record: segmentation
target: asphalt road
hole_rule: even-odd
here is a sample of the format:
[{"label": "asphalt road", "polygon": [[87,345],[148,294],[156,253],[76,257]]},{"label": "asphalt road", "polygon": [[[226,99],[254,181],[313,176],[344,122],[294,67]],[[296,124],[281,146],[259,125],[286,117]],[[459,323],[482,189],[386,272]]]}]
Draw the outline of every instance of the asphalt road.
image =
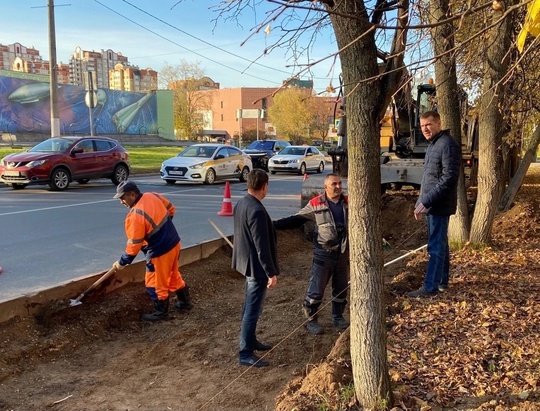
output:
[{"label": "asphalt road", "polygon": [[[66,281],[87,276],[107,270],[116,259],[123,253],[126,241],[123,224],[127,209],[114,199],[115,187],[109,180],[97,180],[84,185],[73,183],[65,192],[50,192],[47,186],[29,186],[22,190],[14,190],[0,183],[0,265],[3,269],[0,279],[0,302],[52,287]],[[153,191],[164,194],[176,207],[175,224],[185,247],[221,237],[207,220],[211,219],[227,235],[233,235],[233,217],[221,217],[216,214],[222,209],[225,183],[210,186],[178,183],[169,187],[157,176],[131,177],[143,192]],[[296,213],[300,207],[301,176],[279,174],[270,176],[269,194],[263,202],[273,219]],[[231,193],[233,205],[246,194],[246,184],[231,180]],[[135,261],[143,260],[145,256],[141,252]]]}]

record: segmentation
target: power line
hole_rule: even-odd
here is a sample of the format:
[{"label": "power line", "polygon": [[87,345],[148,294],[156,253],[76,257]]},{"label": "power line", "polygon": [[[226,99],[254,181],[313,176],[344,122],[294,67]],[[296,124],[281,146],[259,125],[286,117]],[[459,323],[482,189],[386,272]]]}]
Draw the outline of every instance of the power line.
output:
[{"label": "power line", "polygon": [[98,0],[94,0],[94,1],[110,11],[129,21],[134,24],[151,33],[179,47],[200,57],[204,59],[238,73],[246,75],[250,77],[270,83],[275,84],[273,81],[263,78],[249,74],[243,72],[232,67],[226,65],[194,51],[189,49],[174,41],[150,29],[122,14],[112,9]]},{"label": "power line", "polygon": [[248,63],[252,64],[289,75],[291,73],[281,70],[255,62],[242,56],[236,54],[223,49],[215,45],[185,31],[144,10],[126,0],[122,1],[127,4],[154,19],[194,39],[232,56],[248,62]]}]

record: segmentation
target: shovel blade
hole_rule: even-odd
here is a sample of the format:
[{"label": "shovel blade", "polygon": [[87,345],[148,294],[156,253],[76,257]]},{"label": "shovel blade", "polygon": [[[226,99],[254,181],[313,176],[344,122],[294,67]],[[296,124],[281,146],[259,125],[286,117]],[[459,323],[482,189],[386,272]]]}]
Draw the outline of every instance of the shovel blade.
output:
[{"label": "shovel blade", "polygon": [[70,299],[70,303],[69,306],[71,307],[83,304],[78,300],[76,299]]}]

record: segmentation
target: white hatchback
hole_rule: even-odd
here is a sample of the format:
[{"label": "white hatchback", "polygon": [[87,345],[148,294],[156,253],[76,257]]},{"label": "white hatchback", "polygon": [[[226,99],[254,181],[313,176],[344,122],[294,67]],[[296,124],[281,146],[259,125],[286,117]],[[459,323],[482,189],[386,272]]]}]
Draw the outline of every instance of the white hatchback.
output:
[{"label": "white hatchback", "polygon": [[268,164],[268,168],[271,174],[275,174],[277,172],[295,172],[301,175],[305,174],[308,171],[315,171],[321,174],[324,170],[326,160],[324,155],[315,147],[311,146],[289,146],[286,147],[270,159]]},{"label": "white hatchback", "polygon": [[197,144],[190,146],[175,157],[169,159],[164,161],[161,167],[160,173],[161,177],[168,184],[174,184],[179,181],[201,182],[205,184],[212,184],[217,180],[237,178],[242,182],[246,182],[248,173],[252,170],[252,162],[250,156],[244,153],[237,148],[229,145],[208,143],[206,144]]}]

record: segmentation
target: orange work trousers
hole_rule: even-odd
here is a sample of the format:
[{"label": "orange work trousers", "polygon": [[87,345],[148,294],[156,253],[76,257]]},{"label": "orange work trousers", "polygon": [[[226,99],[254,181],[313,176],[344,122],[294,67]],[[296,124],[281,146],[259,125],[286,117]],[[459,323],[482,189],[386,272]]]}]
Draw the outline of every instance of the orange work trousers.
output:
[{"label": "orange work trousers", "polygon": [[151,259],[146,265],[145,284],[148,293],[152,301],[163,300],[169,298],[169,292],[174,292],[185,287],[185,283],[179,270],[179,259],[181,247],[179,242],[175,247],[165,254]]}]

